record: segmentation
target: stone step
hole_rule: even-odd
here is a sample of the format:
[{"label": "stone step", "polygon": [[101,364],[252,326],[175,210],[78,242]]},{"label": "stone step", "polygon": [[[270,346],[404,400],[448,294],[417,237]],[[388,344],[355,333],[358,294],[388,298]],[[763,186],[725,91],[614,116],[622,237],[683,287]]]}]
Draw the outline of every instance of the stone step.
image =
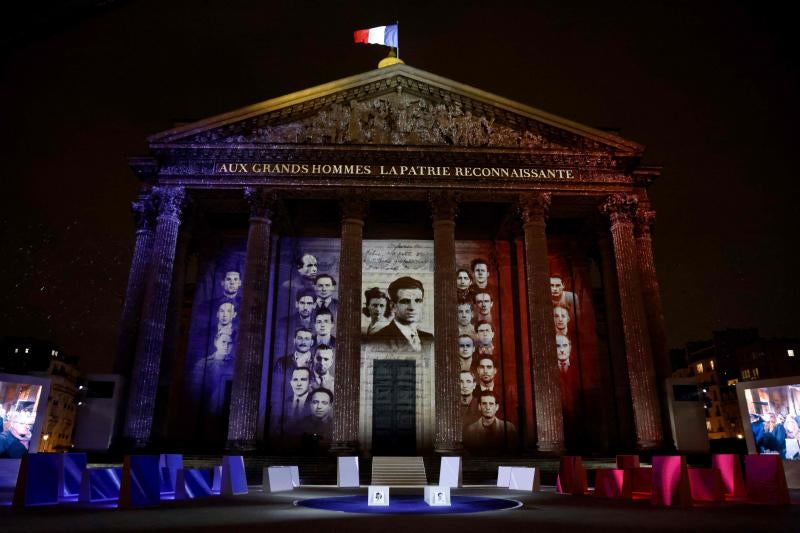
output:
[{"label": "stone step", "polygon": [[378,485],[401,486],[418,486],[427,484],[427,478],[424,461],[422,457],[373,457],[372,464],[372,485]]}]

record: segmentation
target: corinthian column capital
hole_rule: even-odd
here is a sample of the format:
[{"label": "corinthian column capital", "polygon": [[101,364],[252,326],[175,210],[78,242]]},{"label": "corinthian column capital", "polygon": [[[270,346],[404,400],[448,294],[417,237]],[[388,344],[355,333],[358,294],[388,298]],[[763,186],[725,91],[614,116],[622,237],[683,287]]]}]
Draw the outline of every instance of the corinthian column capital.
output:
[{"label": "corinthian column capital", "polygon": [[260,187],[246,187],[244,191],[244,196],[250,208],[250,217],[270,220],[277,206],[279,199],[279,192],[273,189]]},{"label": "corinthian column capital", "polygon": [[454,222],[457,215],[460,200],[457,194],[449,191],[437,193],[430,193],[428,199],[431,210],[431,216],[434,222],[441,221]]},{"label": "corinthian column capital", "polygon": [[612,226],[617,224],[626,222],[631,223],[635,217],[638,206],[638,199],[635,195],[624,193],[618,193],[609,196],[600,207],[601,213],[609,217]]},{"label": "corinthian column capital", "polygon": [[185,188],[180,186],[161,186],[153,188],[153,196],[158,204],[158,217],[165,217],[179,221],[187,200]]},{"label": "corinthian column capital", "polygon": [[655,222],[656,214],[654,210],[640,207],[636,210],[635,217],[635,235],[638,237],[649,237]]},{"label": "corinthian column capital", "polygon": [[139,199],[132,202],[131,205],[131,210],[134,218],[137,231],[148,230],[152,231],[155,227],[156,209],[152,197],[149,195],[142,195]]},{"label": "corinthian column capital", "polygon": [[520,195],[518,203],[518,212],[523,224],[527,224],[538,221],[544,221],[548,218],[552,197],[550,192],[541,192],[540,193]]}]

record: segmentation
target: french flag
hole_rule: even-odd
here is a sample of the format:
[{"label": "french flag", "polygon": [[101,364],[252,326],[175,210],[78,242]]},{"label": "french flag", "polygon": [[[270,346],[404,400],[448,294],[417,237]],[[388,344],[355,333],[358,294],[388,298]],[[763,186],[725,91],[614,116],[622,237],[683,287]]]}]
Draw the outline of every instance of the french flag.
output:
[{"label": "french flag", "polygon": [[377,44],[398,48],[398,24],[393,25],[381,26],[367,29],[357,30],[354,33],[354,43]]}]

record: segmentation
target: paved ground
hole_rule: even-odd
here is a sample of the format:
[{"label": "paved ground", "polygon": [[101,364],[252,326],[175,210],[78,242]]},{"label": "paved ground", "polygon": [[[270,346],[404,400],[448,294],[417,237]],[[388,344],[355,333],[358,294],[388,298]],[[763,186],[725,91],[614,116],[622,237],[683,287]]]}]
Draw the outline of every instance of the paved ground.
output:
[{"label": "paved ground", "polygon": [[[465,533],[483,529],[492,533],[556,531],[760,531],[768,528],[773,531],[800,531],[800,491],[793,491],[793,505],[781,507],[729,504],[678,509],[653,508],[648,501],[615,501],[586,496],[567,496],[554,493],[552,487],[544,487],[542,492],[533,494],[487,487],[470,487],[454,490],[452,494],[495,496],[518,500],[524,505],[516,509],[475,514],[402,516],[354,515],[296,507],[293,502],[299,499],[343,495],[366,494],[366,488],[349,490],[332,487],[305,487],[288,493],[264,494],[260,487],[252,486],[250,495],[228,498],[218,497],[188,502],[164,502],[157,508],[126,510],[110,508],[85,508],[77,504],[26,509],[0,508],[0,532],[70,531],[153,531],[208,530],[289,532],[296,533],[366,532],[370,531],[416,533],[431,531]],[[394,489],[393,493],[421,493],[421,489]]]}]

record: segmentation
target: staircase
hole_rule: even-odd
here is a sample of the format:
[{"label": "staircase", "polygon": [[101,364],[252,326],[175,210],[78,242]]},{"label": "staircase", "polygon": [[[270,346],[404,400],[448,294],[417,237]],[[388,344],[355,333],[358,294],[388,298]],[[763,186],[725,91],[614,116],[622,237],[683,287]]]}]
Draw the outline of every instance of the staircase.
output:
[{"label": "staircase", "polygon": [[373,457],[372,466],[372,485],[395,486],[423,486],[427,484],[426,472],[423,457]]}]

